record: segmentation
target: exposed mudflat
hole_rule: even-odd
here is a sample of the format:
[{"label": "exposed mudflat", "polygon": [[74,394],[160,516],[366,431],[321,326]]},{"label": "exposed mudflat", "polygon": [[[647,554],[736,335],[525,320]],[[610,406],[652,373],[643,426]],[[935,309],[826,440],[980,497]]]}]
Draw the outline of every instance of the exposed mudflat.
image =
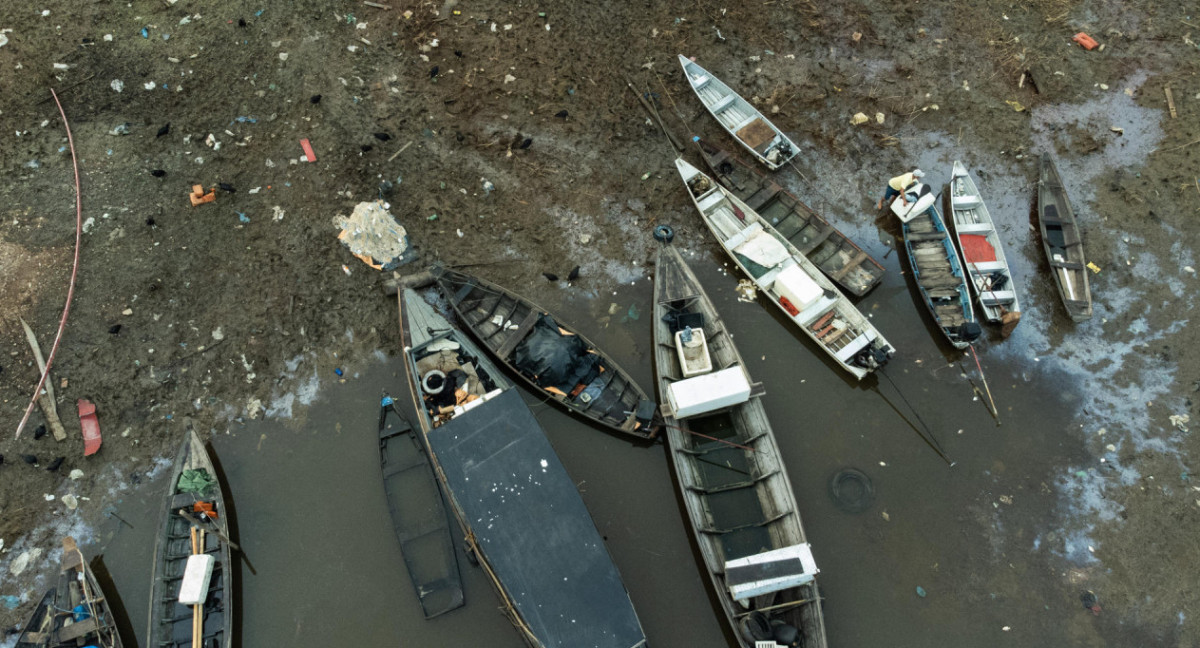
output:
[{"label": "exposed mudflat", "polygon": [[[272,547],[321,560],[271,516],[254,480],[295,479],[294,470],[328,470],[330,488],[305,494],[330,513],[355,496],[339,493],[336,476],[375,470],[369,441],[363,453],[334,458],[339,443],[323,442],[294,450],[309,463],[284,461],[286,433],[338,436],[345,407],[368,408],[380,390],[396,386],[396,304],[380,288],[388,274],[369,269],[336,240],[335,218],[364,200],[386,200],[421,256],[402,273],[437,260],[466,267],[569,317],[650,386],[651,227],[669,222],[713,292],[767,398],[820,566],[832,645],[1199,645],[1200,483],[1192,466],[1199,423],[1200,333],[1191,324],[1200,243],[1200,18],[1180,2],[777,2],[741,6],[708,3],[387,3],[301,1],[238,6],[210,1],[5,3],[0,7],[0,626],[10,628],[27,615],[57,570],[58,537],[76,535],[87,553],[115,557],[106,562],[126,609],[144,610],[144,590],[128,585],[149,567],[154,517],[148,511],[185,429],[213,439],[229,468],[231,498],[256,515],[238,519],[244,546],[261,557]],[[692,56],[767,113],[804,151],[776,177],[885,264],[890,276],[858,304],[900,350],[888,371],[957,464],[951,469],[903,421],[916,422],[888,383],[852,385],[762,305],[736,302],[734,269],[725,264],[687,198],[673,166],[674,150],[625,83],[652,93],[667,126],[682,143],[694,133],[733,148],[685,84],[676,54]],[[972,390],[976,368],[932,335],[888,223],[873,208],[888,178],[919,165],[935,186],[949,181],[950,164],[960,158],[974,173],[1000,228],[1026,312],[1006,341],[992,331],[978,349],[1004,424],[997,428]],[[537,411],[604,533],[654,646],[722,646],[731,641],[712,614],[660,447],[634,448],[552,411]],[[1051,280],[1034,216],[1038,155],[1056,159],[1082,227],[1087,257],[1102,269],[1091,277],[1096,315],[1080,324],[1068,319]],[[38,410],[20,439],[13,438],[38,375],[18,318],[31,324],[47,354],[67,295],[75,237],[73,175],[64,125],[50,90],[59,92],[79,157],[84,221],[78,287],[52,374],[68,440],[34,439]],[[262,593],[305,586],[298,572],[272,577],[266,561],[241,587],[264,627],[287,629],[293,645],[328,645],[329,636],[381,641],[374,635],[308,635]],[[871,475],[879,493],[875,508],[854,517],[835,510],[825,482],[840,467],[854,465]],[[485,642],[463,634],[470,624],[393,621],[396,630],[433,646],[444,640]],[[105,445],[84,459],[75,402],[96,402]],[[416,605],[408,589],[371,591],[372,563],[355,563],[368,591]],[[494,596],[472,575],[471,605],[494,615]],[[191,186],[218,187],[216,201],[192,208]],[[363,533],[384,509],[341,521]],[[1088,52],[1070,40],[1084,30],[1105,46]],[[1080,604],[1080,594],[1096,594],[1103,609],[1095,616]],[[277,643],[244,627],[245,646]],[[496,641],[516,645],[518,636],[495,623]],[[316,161],[303,161],[300,139],[312,144]],[[111,516],[137,517],[134,533]]]}]

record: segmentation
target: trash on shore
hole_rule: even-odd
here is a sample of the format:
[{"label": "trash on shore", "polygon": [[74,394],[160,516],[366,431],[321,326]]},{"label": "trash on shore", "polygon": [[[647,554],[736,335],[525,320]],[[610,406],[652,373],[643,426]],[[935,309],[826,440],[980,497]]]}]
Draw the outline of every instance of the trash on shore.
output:
[{"label": "trash on shore", "polygon": [[1093,50],[1099,45],[1094,39],[1084,32],[1080,32],[1073,36],[1072,40],[1087,50]]},{"label": "trash on shore", "polygon": [[215,189],[211,190],[206,194],[202,185],[193,185],[192,192],[189,196],[191,203],[193,207],[203,204],[215,201],[216,197]]},{"label": "trash on shore", "polygon": [[100,449],[102,441],[95,404],[86,399],[78,399],[77,405],[84,442],[84,456],[90,456],[96,454]]},{"label": "trash on shore", "polygon": [[752,302],[756,301],[757,295],[757,289],[755,285],[751,280],[743,279],[739,281],[736,290],[738,302]]},{"label": "trash on shore", "polygon": [[377,200],[358,204],[349,217],[335,217],[334,224],[342,229],[338,237],[353,255],[376,270],[390,271],[415,259],[416,255],[410,243],[405,229],[388,210],[389,204]]},{"label": "trash on shore", "polygon": [[852,116],[851,122],[852,125],[860,125],[868,122],[869,119],[864,113],[860,112]]},{"label": "trash on shore", "polygon": [[315,153],[308,138],[303,138],[299,142],[305,154],[304,161],[311,162],[315,162],[316,158]]}]

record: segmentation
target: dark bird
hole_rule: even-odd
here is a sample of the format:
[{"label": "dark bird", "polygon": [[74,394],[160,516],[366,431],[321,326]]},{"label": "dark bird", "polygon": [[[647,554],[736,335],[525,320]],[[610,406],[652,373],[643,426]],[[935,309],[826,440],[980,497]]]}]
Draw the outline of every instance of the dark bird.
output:
[{"label": "dark bird", "polygon": [[157,131],[156,138],[164,136],[170,133],[170,124],[169,122],[163,126]]},{"label": "dark bird", "polygon": [[370,151],[373,150],[373,146],[369,145],[362,145],[361,147],[360,145],[360,150],[365,153]]},{"label": "dark bird", "polygon": [[248,25],[247,24],[244,18],[239,18],[238,21],[238,26],[241,27],[245,27]]},{"label": "dark bird", "polygon": [[152,226],[152,227],[156,225],[156,220],[152,217],[148,217],[145,222],[147,226]]},{"label": "dark bird", "polygon": [[218,187],[222,190],[231,193],[236,192],[236,188],[232,185],[227,183],[218,183]]},{"label": "dark bird", "polygon": [[317,95],[313,95],[310,99],[310,103],[315,104],[319,104],[322,98],[322,94],[315,94]]},{"label": "dark bird", "polygon": [[556,274],[544,272],[543,275],[546,279],[552,282],[558,281],[559,277]]},{"label": "dark bird", "polygon": [[531,146],[533,142],[532,138],[526,138],[519,146],[520,149],[527,149]]},{"label": "dark bird", "polygon": [[43,424],[37,427],[34,432],[34,439],[36,440],[40,439],[45,435],[47,431],[46,426]]},{"label": "dark bird", "polygon": [[150,174],[155,177],[160,178],[165,177],[168,173],[164,170],[158,169],[150,170]]},{"label": "dark bird", "polygon": [[377,140],[386,142],[392,139],[389,133],[383,132],[377,132],[372,134]]},{"label": "dark bird", "polygon": [[454,50],[454,53],[456,57],[460,57],[460,59],[463,55],[462,51],[458,50]]},{"label": "dark bird", "polygon": [[109,333],[115,335],[119,333],[122,328],[122,324],[115,324],[109,328]]},{"label": "dark bird", "polygon": [[46,468],[47,471],[52,472],[57,471],[64,461],[65,457],[60,456],[52,461]]},{"label": "dark bird", "polygon": [[569,273],[567,279],[569,281],[573,281],[577,279],[580,275],[580,266],[576,265]]},{"label": "dark bird", "polygon": [[35,465],[39,462],[35,455],[23,454],[22,458],[27,464],[31,465]]},{"label": "dark bird", "polygon": [[4,461],[4,455],[0,454],[0,465],[3,465]]},{"label": "dark bird", "polygon": [[435,65],[430,71],[430,75],[429,73],[430,78],[433,78],[437,76],[439,72],[439,66]]},{"label": "dark bird", "polygon": [[564,110],[559,111],[555,116],[559,118],[566,119],[569,115],[568,111],[564,109]]}]

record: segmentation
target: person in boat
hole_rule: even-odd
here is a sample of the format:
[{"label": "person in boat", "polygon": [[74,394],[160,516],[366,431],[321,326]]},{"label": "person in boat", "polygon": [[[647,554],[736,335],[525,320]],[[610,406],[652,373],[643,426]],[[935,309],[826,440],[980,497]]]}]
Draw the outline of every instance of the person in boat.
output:
[{"label": "person in boat", "polygon": [[902,204],[907,205],[906,193],[912,187],[917,184],[924,175],[923,171],[919,169],[915,169],[910,172],[890,179],[883,197],[877,204],[877,209],[883,209],[885,204],[890,204],[898,196],[902,199]]}]

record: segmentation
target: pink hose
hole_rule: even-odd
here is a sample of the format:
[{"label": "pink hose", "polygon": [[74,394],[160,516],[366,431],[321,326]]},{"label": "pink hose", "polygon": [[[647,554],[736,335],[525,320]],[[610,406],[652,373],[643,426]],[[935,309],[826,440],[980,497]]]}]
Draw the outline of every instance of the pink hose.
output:
[{"label": "pink hose", "polygon": [[72,302],[79,263],[82,227],[82,209],[79,170],[72,136],[67,118],[56,93],[50,89],[62,117],[67,134],[73,163],[75,184],[76,202],[76,236],[73,267],[66,300],[56,336],[45,366],[32,398],[20,423],[17,428],[15,438],[19,438],[34,408],[43,388],[61,341]]}]

